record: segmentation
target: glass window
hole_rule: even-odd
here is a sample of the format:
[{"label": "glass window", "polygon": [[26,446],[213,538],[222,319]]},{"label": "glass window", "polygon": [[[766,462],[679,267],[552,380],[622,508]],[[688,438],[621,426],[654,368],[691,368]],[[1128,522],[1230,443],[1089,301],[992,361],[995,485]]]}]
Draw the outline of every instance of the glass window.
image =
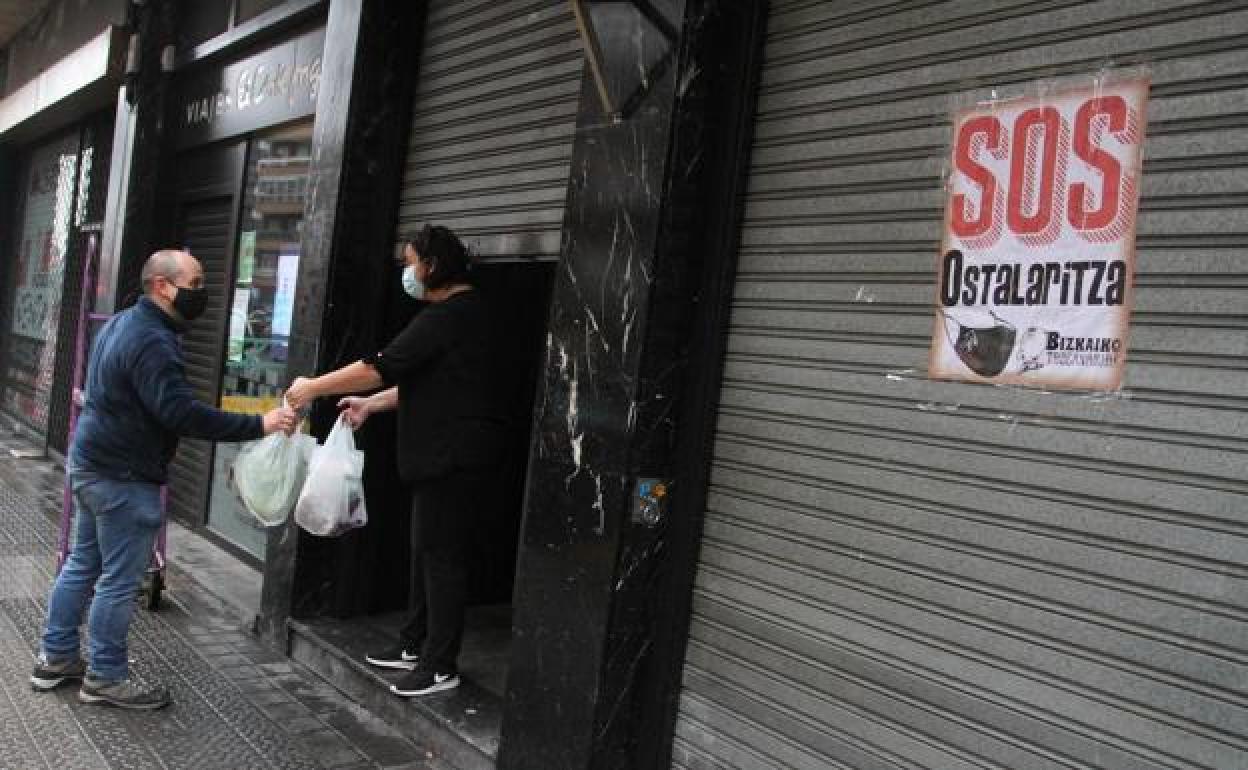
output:
[{"label": "glass window", "polygon": [[47,431],[50,400],[52,389],[59,313],[67,252],[71,233],[80,145],[80,134],[76,131],[58,140],[35,148],[29,157],[22,178],[22,214],[17,223],[18,237],[11,269],[10,321],[5,338],[3,407],[42,435]]},{"label": "glass window", "polygon": [[[301,237],[312,141],[312,124],[306,123],[254,138],[250,145],[237,244],[220,407],[230,411],[262,414],[280,403],[285,377],[295,286],[301,252]],[[235,444],[217,444],[208,518],[208,527],[262,559],[265,541],[264,528],[244,509],[230,485],[228,473],[241,446]]]}]

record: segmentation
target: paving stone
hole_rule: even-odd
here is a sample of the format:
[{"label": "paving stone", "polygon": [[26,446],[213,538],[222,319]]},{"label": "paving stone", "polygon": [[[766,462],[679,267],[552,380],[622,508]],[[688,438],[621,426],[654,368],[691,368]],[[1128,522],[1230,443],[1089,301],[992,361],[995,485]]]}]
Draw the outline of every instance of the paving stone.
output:
[{"label": "paving stone", "polygon": [[[245,651],[240,651],[239,654],[247,660],[251,664],[264,667],[285,665],[289,669],[289,664],[284,664],[281,662],[288,660],[285,656],[280,654],[273,650],[261,648],[256,650],[249,649]],[[275,673],[265,668],[266,676]],[[279,670],[277,673],[283,673]]]},{"label": "paving stone", "polygon": [[142,684],[163,683],[170,688],[174,704],[158,712],[132,712],[78,702],[76,685],[48,693],[34,693],[28,685],[54,569],[57,528],[52,511],[59,509],[60,475],[25,459],[21,468],[0,455],[0,769],[81,768],[186,768],[194,770],[381,767],[380,761],[429,770],[436,766],[419,759],[424,752],[328,687],[313,673],[259,643],[225,615],[219,600],[197,592],[192,580],[170,585],[170,600],[161,612],[137,611],[129,638],[132,679]]},{"label": "paving stone", "polygon": [[313,717],[312,713],[305,705],[292,700],[284,702],[275,702],[267,704],[260,704],[266,716],[281,725],[289,720]]},{"label": "paving stone", "polygon": [[325,717],[325,721],[338,732],[350,740],[364,752],[370,760],[384,766],[396,765],[423,759],[425,752],[397,735],[381,720],[364,709],[357,706],[353,706]]},{"label": "paving stone", "polygon": [[278,684],[268,679],[256,679],[252,680],[235,681],[235,686],[241,691],[249,694],[270,693],[284,690]]},{"label": "paving stone", "polygon": [[344,737],[332,730],[324,729],[318,731],[300,735],[299,739],[304,747],[315,754],[323,767],[335,767],[365,761],[365,757],[353,748]]},{"label": "paving stone", "polygon": [[325,728],[325,724],[321,719],[310,715],[284,720],[279,719],[278,722],[287,732],[295,734],[319,730]]},{"label": "paving stone", "polygon": [[232,680],[237,681],[259,679],[264,679],[264,673],[255,666],[250,665],[231,667],[222,667],[219,669],[223,675]]},{"label": "paving stone", "polygon": [[229,652],[218,654],[206,654],[200,651],[202,657],[210,661],[214,666],[222,668],[253,665],[246,657],[230,650]]},{"label": "paving stone", "polygon": [[280,690],[275,690],[258,693],[249,694],[248,699],[253,703],[258,705],[267,706],[286,703],[297,703],[290,694]]}]

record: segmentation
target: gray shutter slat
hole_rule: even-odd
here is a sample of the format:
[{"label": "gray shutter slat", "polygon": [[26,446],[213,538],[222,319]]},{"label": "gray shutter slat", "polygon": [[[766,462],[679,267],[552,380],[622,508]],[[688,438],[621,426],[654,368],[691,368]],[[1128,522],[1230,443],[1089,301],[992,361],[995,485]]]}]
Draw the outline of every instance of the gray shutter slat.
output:
[{"label": "gray shutter slat", "polygon": [[535,3],[455,3],[443,1],[430,3],[399,212],[398,241],[422,223],[435,223],[450,226],[484,259],[557,259],[580,87],[583,59],[570,8],[565,4]]}]

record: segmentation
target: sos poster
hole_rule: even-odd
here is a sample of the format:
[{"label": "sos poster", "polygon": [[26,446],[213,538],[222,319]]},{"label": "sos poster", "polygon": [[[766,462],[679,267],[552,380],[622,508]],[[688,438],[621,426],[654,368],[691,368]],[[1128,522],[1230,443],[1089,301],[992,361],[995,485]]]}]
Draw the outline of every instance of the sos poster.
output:
[{"label": "sos poster", "polygon": [[976,104],[955,114],[942,242],[938,263],[937,302],[928,373],[933,378],[1069,389],[1108,391],[1120,388],[1125,365],[1134,268],[1136,218],[1149,82],[1146,75],[1110,75],[1081,86],[1059,87],[1019,99]]}]

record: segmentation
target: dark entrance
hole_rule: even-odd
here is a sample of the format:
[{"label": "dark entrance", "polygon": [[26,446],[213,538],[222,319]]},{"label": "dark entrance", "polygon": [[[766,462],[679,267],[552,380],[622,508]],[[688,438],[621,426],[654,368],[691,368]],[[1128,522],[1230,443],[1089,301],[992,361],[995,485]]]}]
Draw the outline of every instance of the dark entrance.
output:
[{"label": "dark entrance", "polygon": [[[361,663],[369,645],[393,643],[408,603],[410,492],[399,484],[394,466],[394,423],[374,416],[356,436],[366,455],[365,482],[370,521],[367,527],[330,542],[288,529],[269,536],[261,630],[267,636],[290,642],[291,655],[325,674],[337,686],[396,722],[427,720],[416,729],[429,736],[451,729],[464,755],[443,744],[444,754],[458,767],[474,767],[495,755],[511,637],[511,602],[538,370],[543,357],[550,292],[558,263],[583,60],[569,5],[440,1],[418,4],[419,29],[369,45],[351,61],[355,70],[326,66],[325,76],[354,71],[352,108],[379,115],[411,114],[402,132],[386,121],[356,121],[318,112],[318,134],[324,142],[342,141],[342,165],[324,169],[313,206],[337,212],[332,233],[315,231],[305,245],[320,261],[308,261],[305,281],[308,334],[292,343],[291,374],[329,371],[375,351],[400,330],[416,309],[405,298],[390,259],[398,242],[426,223],[450,226],[480,258],[474,277],[498,321],[500,387],[511,416],[509,453],[488,491],[491,503],[476,539],[464,649],[459,662],[466,683],[451,697],[427,702],[448,709],[439,715],[390,695],[385,674]],[[374,36],[395,28],[409,6],[395,3],[385,24],[364,24]],[[398,81],[357,76],[361,70],[402,72],[412,77],[410,93]],[[313,412],[321,436],[334,416],[327,402]],[[362,6],[361,15],[383,14],[385,3]],[[331,15],[327,39],[335,41],[335,18]]]}]

